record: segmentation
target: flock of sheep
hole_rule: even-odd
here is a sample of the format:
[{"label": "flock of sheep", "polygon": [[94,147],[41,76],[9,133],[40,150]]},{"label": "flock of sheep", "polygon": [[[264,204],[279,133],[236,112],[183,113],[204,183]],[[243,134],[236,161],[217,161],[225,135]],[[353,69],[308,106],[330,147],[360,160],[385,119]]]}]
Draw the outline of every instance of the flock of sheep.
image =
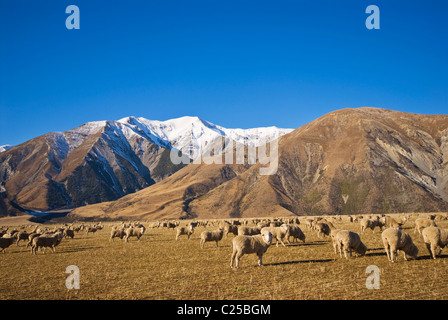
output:
[{"label": "flock of sheep", "polygon": [[[205,242],[215,242],[217,247],[223,236],[233,232],[235,236],[232,241],[233,250],[230,261],[230,267],[238,268],[241,257],[246,254],[256,254],[258,258],[258,264],[262,266],[262,259],[274,239],[277,247],[280,243],[285,246],[284,240],[289,243],[291,238],[305,242],[306,236],[298,225],[303,224],[307,230],[314,230],[319,238],[327,236],[331,238],[335,254],[339,253],[341,257],[343,252],[345,258],[352,257],[352,252],[364,256],[368,249],[366,245],[362,242],[360,234],[354,231],[336,228],[331,221],[339,221],[344,218],[339,216],[328,218],[318,217],[301,219],[297,218],[267,219],[249,219],[225,221],[219,222],[219,228],[211,231],[203,231],[200,235],[200,247],[204,248]],[[401,229],[411,215],[400,215],[395,219],[387,215],[377,216],[344,216],[346,220],[353,223],[359,223],[362,235],[369,228],[374,233],[376,228],[380,228],[382,242],[389,261],[396,262],[398,250],[403,252],[405,260],[418,258],[418,247],[414,244],[410,235]],[[440,255],[442,249],[448,245],[448,229],[438,228],[435,221],[437,215],[432,215],[428,217],[422,217],[415,219],[415,227],[414,232],[422,235],[425,244],[433,260]],[[189,240],[199,222],[191,222],[184,226],[170,226],[176,229],[176,241],[180,235],[187,235]],[[437,219],[447,219],[446,215],[439,215]],[[160,227],[159,223],[152,227]],[[254,226],[247,226],[251,222]]]},{"label": "flock of sheep", "polygon": [[25,227],[9,230],[9,227],[4,227],[0,228],[0,251],[7,252],[4,250],[14,243],[18,246],[21,240],[27,241],[26,248],[31,247],[31,253],[36,255],[40,248],[45,253],[46,248],[50,248],[54,252],[56,251],[56,247],[60,244],[63,238],[69,238],[73,239],[75,236],[75,232],[79,232],[84,231],[86,234],[93,233],[104,228],[103,224],[87,225],[82,224],[78,226],[68,225],[66,224],[61,227],[57,227],[51,230],[45,227],[37,225],[33,226],[31,231],[27,231]]},{"label": "flock of sheep", "polygon": [[[361,239],[362,234],[369,229],[374,233],[377,228],[381,230],[381,237],[388,260],[396,263],[398,250],[403,252],[405,260],[417,258],[419,250],[412,240],[411,236],[401,229],[411,219],[411,214],[398,216],[394,218],[386,215],[368,216],[340,216],[320,217],[282,218],[215,220],[207,220],[191,221],[181,225],[181,221],[157,221],[150,224],[149,228],[164,228],[176,230],[175,240],[186,234],[188,240],[198,227],[218,227],[214,230],[205,230],[200,233],[200,248],[204,248],[206,242],[215,242],[217,248],[220,241],[231,233],[234,235],[232,242],[233,251],[230,260],[230,268],[238,268],[240,260],[245,254],[256,254],[258,258],[258,264],[262,266],[262,258],[274,241],[279,245],[286,246],[285,242],[291,244],[290,240],[306,242],[306,236],[302,229],[315,232],[318,238],[327,237],[332,241],[335,254],[344,254],[345,258],[351,257],[353,252],[359,255],[365,255],[368,249]],[[18,246],[21,240],[28,241],[26,247],[31,247],[31,254],[37,254],[42,247],[44,254],[46,248],[50,248],[55,253],[55,247],[59,245],[63,238],[74,238],[76,232],[94,233],[105,228],[102,224],[82,225],[65,224],[51,230],[38,225],[34,226],[32,230],[0,228],[0,251],[3,251],[15,242]],[[415,222],[414,234],[420,234],[433,260],[440,255],[442,249],[448,245],[448,230],[437,226],[436,220],[448,218],[443,215],[433,215],[426,217],[416,217]],[[109,241],[113,241],[118,238],[128,242],[130,237],[136,237],[139,242],[146,231],[146,227],[140,222],[114,224],[111,228]],[[332,224],[340,222],[358,223],[361,229],[361,235],[352,230],[338,229]]]}]

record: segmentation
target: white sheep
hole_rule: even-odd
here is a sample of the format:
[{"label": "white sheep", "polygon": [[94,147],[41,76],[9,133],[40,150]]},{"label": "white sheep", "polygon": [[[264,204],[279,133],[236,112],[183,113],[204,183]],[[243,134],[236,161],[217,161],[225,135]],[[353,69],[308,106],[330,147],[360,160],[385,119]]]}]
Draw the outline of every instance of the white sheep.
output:
[{"label": "white sheep", "polygon": [[176,240],[178,240],[179,236],[182,235],[187,235],[187,238],[190,239],[190,237],[194,232],[195,226],[192,224],[187,225],[189,226],[177,227],[176,232]]},{"label": "white sheep", "polygon": [[264,254],[272,243],[273,234],[266,230],[261,233],[262,234],[250,236],[246,235],[239,235],[234,238],[232,242],[233,248],[230,264],[231,269],[235,264],[235,268],[239,268],[239,262],[241,258],[244,254],[251,254],[255,253],[258,257],[258,265],[262,267],[262,258]]},{"label": "white sheep", "polygon": [[31,252],[32,254],[36,254],[39,248],[44,248],[43,252],[45,253],[46,248],[48,247],[52,248],[52,251],[55,252],[55,247],[60,244],[61,241],[63,237],[64,236],[62,232],[58,232],[52,235],[43,235],[33,238],[31,247]]},{"label": "white sheep", "polygon": [[397,262],[397,254],[398,250],[404,251],[404,259],[408,261],[407,256],[412,258],[416,258],[418,254],[418,249],[413,242],[410,236],[405,232],[401,230],[393,228],[389,228],[384,230],[382,234],[382,239],[385,250],[389,261],[393,262]]},{"label": "white sheep", "polygon": [[[428,250],[430,254],[431,258],[436,259],[436,255],[438,255],[440,256],[442,249],[448,245],[448,229],[446,229],[435,227],[428,227],[423,229],[422,233],[423,239]],[[440,248],[439,252],[436,254],[436,249]]]},{"label": "white sheep", "polygon": [[363,242],[361,241],[360,236],[356,233],[352,231],[346,230],[341,230],[336,233],[335,238],[336,245],[339,250],[340,255],[342,258],[342,250],[346,259],[348,259],[347,253],[348,251],[351,258],[352,254],[352,250],[361,255],[365,255],[367,248]]},{"label": "white sheep", "polygon": [[238,227],[238,235],[256,235],[261,233],[261,227],[253,227],[245,226],[242,226]]},{"label": "white sheep", "polygon": [[128,239],[131,237],[137,237],[137,240],[140,241],[140,239],[145,232],[146,228],[141,224],[136,225],[138,226],[132,226],[124,230],[125,234],[125,241],[128,242]]},{"label": "white sheep", "polygon": [[305,243],[306,237],[304,233],[302,231],[297,225],[289,224],[285,224],[286,232],[286,237],[288,240],[289,242],[289,237],[293,236],[293,241],[299,239],[304,243]]},{"label": "white sheep", "polygon": [[204,246],[205,242],[214,241],[216,242],[216,247],[218,247],[218,242],[222,239],[224,231],[224,228],[219,228],[218,230],[210,231],[203,231],[201,234],[200,247],[203,248],[204,248]]},{"label": "white sheep", "polygon": [[110,238],[109,241],[113,241],[114,238],[117,237],[121,239],[123,239],[124,238],[126,234],[124,228],[120,228],[120,227],[113,226],[111,230]]},{"label": "white sheep", "polygon": [[226,236],[226,238],[228,238],[228,234],[231,233],[233,233],[235,236],[238,235],[238,231],[239,225],[235,224],[230,224],[226,223],[224,227],[224,232]]},{"label": "white sheep", "polygon": [[397,221],[393,218],[389,216],[385,216],[381,218],[381,222],[382,222],[384,226],[389,227],[391,227],[397,229],[401,229],[401,228],[403,224]]},{"label": "white sheep", "polygon": [[318,237],[319,239],[321,235],[325,236],[329,236],[331,231],[331,228],[329,224],[325,222],[318,222],[314,224],[314,228],[317,232]]},{"label": "white sheep", "polygon": [[[283,240],[286,237],[287,229],[286,227],[282,225],[283,226],[277,227],[265,227],[261,229],[261,233],[263,233],[263,231],[269,231],[272,235],[272,237],[276,239],[276,245],[278,248],[278,243],[281,242],[281,243],[284,247],[286,246]],[[285,239],[288,241],[289,245],[290,243],[288,239]]]},{"label": "white sheep", "polygon": [[330,237],[332,240],[333,245],[335,254],[337,254],[337,250],[338,246],[336,240],[336,234],[340,231],[344,229],[332,229],[330,233]]},{"label": "white sheep", "polygon": [[437,226],[434,220],[425,218],[417,218],[415,221],[415,225],[414,234],[418,231],[419,234],[422,234],[422,231],[424,228],[432,226],[433,227],[437,227]]},{"label": "white sheep", "polygon": [[376,227],[379,227],[381,232],[384,225],[384,223],[377,217],[375,218],[364,218],[360,221],[361,231],[361,232],[365,232],[366,229],[369,228],[373,231],[371,232],[374,233]]}]

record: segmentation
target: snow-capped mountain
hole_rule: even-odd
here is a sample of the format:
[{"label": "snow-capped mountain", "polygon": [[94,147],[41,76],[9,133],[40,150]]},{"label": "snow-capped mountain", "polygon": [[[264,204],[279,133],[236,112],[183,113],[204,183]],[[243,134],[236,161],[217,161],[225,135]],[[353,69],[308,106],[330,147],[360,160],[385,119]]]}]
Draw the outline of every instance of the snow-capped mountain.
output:
[{"label": "snow-capped mountain", "polygon": [[294,129],[285,129],[274,127],[266,127],[250,129],[228,129],[196,117],[187,116],[165,121],[150,120],[143,118],[129,117],[121,119],[117,122],[128,128],[127,133],[145,135],[151,139],[160,146],[172,148],[182,151],[186,156],[191,154],[192,148],[203,153],[208,152],[207,146],[213,145],[214,142],[222,137],[230,139],[237,143],[250,146],[257,146],[268,142],[292,131]]},{"label": "snow-capped mountain", "polygon": [[4,146],[0,146],[0,153],[5,151],[13,147],[12,145],[2,145]]},{"label": "snow-capped mountain", "polygon": [[[8,200],[23,208],[41,211],[66,208],[113,200],[142,189],[164,179],[190,162],[189,152],[193,149],[205,150],[224,137],[246,145],[258,145],[263,141],[272,139],[291,131],[287,129],[269,128],[247,129],[227,129],[195,117],[183,117],[165,121],[149,120],[144,118],[129,117],[116,121],[94,121],[64,132],[52,132],[33,139],[0,153],[0,185],[4,186]],[[171,162],[170,153],[172,149],[181,151],[184,159],[180,165]]]}]

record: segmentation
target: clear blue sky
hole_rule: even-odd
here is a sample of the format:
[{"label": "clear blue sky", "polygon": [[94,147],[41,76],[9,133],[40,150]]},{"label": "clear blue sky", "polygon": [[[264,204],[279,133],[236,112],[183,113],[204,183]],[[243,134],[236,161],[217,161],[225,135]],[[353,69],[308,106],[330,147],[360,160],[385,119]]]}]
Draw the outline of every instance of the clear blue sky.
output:
[{"label": "clear blue sky", "polygon": [[[189,115],[194,115],[228,128],[245,128],[274,125],[279,127],[296,128],[334,110],[347,107],[371,106],[425,114],[448,114],[448,0],[410,0],[342,0],[192,0],[188,1],[154,0],[69,0],[0,0],[0,144],[17,144],[51,131],[64,131],[93,120],[116,120],[130,115],[160,120]],[[367,30],[365,8],[371,4],[377,5],[381,11],[381,30]],[[81,30],[67,30],[65,8],[72,3],[80,8]]]}]

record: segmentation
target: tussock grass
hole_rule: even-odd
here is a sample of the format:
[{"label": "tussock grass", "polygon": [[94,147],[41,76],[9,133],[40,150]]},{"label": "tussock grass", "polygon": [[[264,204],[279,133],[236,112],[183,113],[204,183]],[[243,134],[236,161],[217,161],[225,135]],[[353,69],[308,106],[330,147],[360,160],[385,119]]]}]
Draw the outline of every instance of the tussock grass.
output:
[{"label": "tussock grass", "polygon": [[[174,299],[211,299],[215,300],[252,299],[367,299],[448,299],[448,252],[443,251],[441,259],[431,260],[421,237],[413,231],[413,221],[408,221],[404,227],[419,248],[418,260],[404,261],[401,253],[397,263],[388,262],[383,247],[379,229],[372,233],[370,229],[362,234],[358,223],[336,223],[335,227],[348,229],[360,233],[362,241],[370,248],[365,256],[346,259],[335,255],[329,238],[318,238],[315,232],[301,226],[307,237],[307,243],[293,243],[285,247],[272,245],[263,258],[264,266],[258,268],[256,255],[245,255],[242,259],[238,271],[230,268],[233,234],[223,238],[217,249],[214,243],[206,243],[204,250],[199,247],[200,233],[205,229],[199,226],[189,241],[185,236],[176,241],[174,230],[148,228],[139,243],[134,237],[127,243],[118,239],[109,243],[110,223],[105,223],[105,228],[93,234],[77,233],[74,239],[64,239],[53,254],[49,249],[46,254],[31,255],[23,241],[18,248],[15,244],[8,248],[6,254],[0,254],[0,299]],[[80,290],[68,290],[65,286],[65,268],[71,264],[80,268]],[[365,283],[368,276],[365,272],[368,265],[378,265],[380,272],[380,290],[367,290]],[[448,221],[440,221],[439,226],[448,227]]]}]

